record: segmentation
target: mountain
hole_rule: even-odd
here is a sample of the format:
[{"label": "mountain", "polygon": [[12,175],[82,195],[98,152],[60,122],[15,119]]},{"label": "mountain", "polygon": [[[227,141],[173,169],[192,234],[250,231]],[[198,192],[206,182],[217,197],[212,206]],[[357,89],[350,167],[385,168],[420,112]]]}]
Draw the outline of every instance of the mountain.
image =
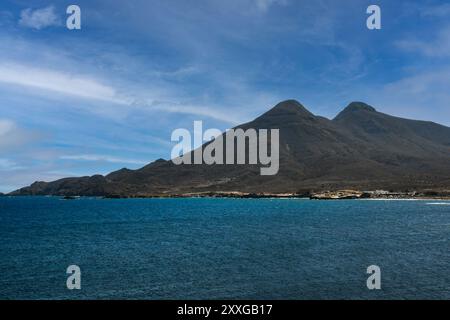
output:
[{"label": "mountain", "polygon": [[51,182],[35,182],[30,186],[14,191],[11,195],[75,195],[98,196],[146,196],[209,192],[282,193],[304,193],[313,191],[336,190],[347,188],[362,190],[375,190],[379,189],[399,191],[412,190],[450,190],[450,128],[431,122],[404,119],[377,112],[375,108],[361,102],[354,102],[349,105],[332,120],[312,114],[305,107],[295,100],[288,100],[280,103],[256,119],[236,128],[273,129],[280,129],[280,170],[276,176],[260,176],[260,165],[176,165],[169,161],[160,159],[137,170],[121,169],[105,176],[97,175],[89,177],[67,178]]}]

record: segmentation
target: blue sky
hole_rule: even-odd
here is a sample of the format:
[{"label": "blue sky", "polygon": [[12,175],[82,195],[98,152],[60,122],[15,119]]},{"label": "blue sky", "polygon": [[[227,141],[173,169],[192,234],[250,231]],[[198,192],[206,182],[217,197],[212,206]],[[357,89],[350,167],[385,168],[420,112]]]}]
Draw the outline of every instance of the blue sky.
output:
[{"label": "blue sky", "polygon": [[[136,168],[159,158],[169,158],[172,145],[170,135],[175,128],[192,128],[193,120],[203,120],[205,127],[224,129],[251,120],[281,100],[296,98],[314,113],[332,118],[351,101],[365,101],[383,112],[409,118],[428,120],[450,125],[450,2],[433,0],[412,1],[318,0],[242,0],[150,1],[146,0],[52,1],[2,0],[0,4],[0,192],[7,192],[38,180],[48,181],[68,176],[103,174],[123,167]],[[82,30],[71,31],[65,27],[66,7],[71,4],[80,5],[82,13]],[[366,28],[366,8],[372,4],[380,5],[382,12],[382,29],[371,31]]]}]

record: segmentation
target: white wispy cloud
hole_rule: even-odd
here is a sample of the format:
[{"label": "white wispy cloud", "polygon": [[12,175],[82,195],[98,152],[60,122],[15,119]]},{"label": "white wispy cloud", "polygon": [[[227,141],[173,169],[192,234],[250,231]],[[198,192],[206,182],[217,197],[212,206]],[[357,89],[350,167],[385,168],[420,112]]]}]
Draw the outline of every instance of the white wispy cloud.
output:
[{"label": "white wispy cloud", "polygon": [[61,21],[57,14],[56,14],[54,6],[51,6],[43,8],[34,10],[30,8],[25,9],[21,11],[19,23],[21,26],[39,30],[45,28],[53,26],[57,26],[61,25]]},{"label": "white wispy cloud", "polygon": [[6,169],[10,169],[14,167],[15,167],[15,163],[8,159],[2,158],[0,158],[0,170]]},{"label": "white wispy cloud", "polygon": [[194,66],[187,66],[171,71],[154,71],[151,73],[158,77],[169,78],[181,79],[185,77],[195,75],[200,73],[201,71],[198,67]]},{"label": "white wispy cloud", "polygon": [[425,56],[430,57],[450,57],[450,26],[446,26],[440,30],[434,38],[433,37],[426,39],[420,39],[416,38],[400,40],[401,41],[396,42],[397,47],[404,50],[412,52],[417,52]]},{"label": "white wispy cloud", "polygon": [[13,121],[6,119],[0,119],[0,140],[3,140],[8,133],[12,131],[15,127],[15,125]]},{"label": "white wispy cloud", "polygon": [[238,115],[233,115],[225,111],[222,111],[221,107],[194,105],[193,104],[176,102],[155,100],[136,99],[132,103],[133,106],[139,109],[143,110],[147,109],[159,112],[164,112],[178,114],[185,114],[192,115],[200,117],[206,117],[230,124],[235,125],[242,122],[242,118]]},{"label": "white wispy cloud", "polygon": [[421,95],[430,94],[434,95],[437,93],[434,91],[439,91],[446,96],[450,97],[450,93],[445,91],[441,91],[441,89],[444,89],[450,85],[450,77],[449,68],[445,68],[438,71],[433,70],[409,76],[392,83],[386,85],[386,89],[394,93],[409,95]]},{"label": "white wispy cloud", "polygon": [[59,93],[76,96],[84,98],[99,100],[115,103],[125,103],[125,101],[118,98],[114,88],[104,84],[90,77],[75,75],[59,71],[53,70],[36,68],[20,64],[12,64],[0,63],[0,82],[36,88],[53,91]]},{"label": "white wispy cloud", "polygon": [[389,83],[379,88],[373,88],[367,96],[367,101],[376,107],[380,111],[390,114],[406,118],[432,121],[449,126],[450,112],[448,107],[450,104],[450,93],[448,89],[450,86],[450,67],[445,67],[438,71],[434,70],[425,70],[418,72],[413,72],[398,80]]},{"label": "white wispy cloud", "polygon": [[[90,100],[111,103],[122,107],[121,112],[137,110],[184,114],[189,114],[203,117],[207,117],[231,124],[238,124],[242,119],[223,111],[219,107],[203,106],[178,102],[175,101],[183,99],[172,96],[170,92],[167,97],[166,102],[162,102],[159,96],[148,98],[149,93],[143,89],[143,92],[126,92],[126,89],[119,89],[107,84],[93,76],[76,74],[65,71],[43,68],[37,68],[22,64],[13,62],[5,63],[0,63],[0,82],[15,85],[29,87]],[[103,111],[99,109],[97,110],[93,109],[92,112],[107,114],[111,114],[112,108]],[[132,87],[133,83],[128,83],[125,87]],[[167,102],[173,100],[176,102]]]},{"label": "white wispy cloud", "polygon": [[0,118],[0,154],[8,152],[12,149],[19,148],[26,144],[31,142],[39,138],[39,134],[35,133],[29,132],[21,128],[13,121],[8,119]]},{"label": "white wispy cloud", "polygon": [[81,154],[79,155],[68,155],[60,156],[61,161],[62,160],[66,160],[97,161],[103,161],[113,163],[122,163],[131,164],[144,165],[149,163],[149,161],[144,161],[140,160],[123,158],[105,155],[89,154]]},{"label": "white wispy cloud", "polygon": [[422,16],[433,17],[449,17],[450,15],[450,4],[448,3],[447,3],[439,5],[426,7],[421,10],[421,14]]},{"label": "white wispy cloud", "polygon": [[257,9],[261,12],[267,12],[271,6],[278,4],[280,5],[284,5],[287,3],[286,0],[255,0],[255,2]]}]

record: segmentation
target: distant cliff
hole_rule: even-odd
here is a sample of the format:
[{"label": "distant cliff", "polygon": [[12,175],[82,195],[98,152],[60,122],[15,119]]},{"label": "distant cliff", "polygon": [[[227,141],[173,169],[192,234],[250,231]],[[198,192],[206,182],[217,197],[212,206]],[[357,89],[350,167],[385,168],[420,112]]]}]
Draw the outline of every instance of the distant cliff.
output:
[{"label": "distant cliff", "polygon": [[403,119],[378,112],[372,107],[362,102],[353,102],[332,120],[312,114],[297,101],[289,100],[280,103],[253,121],[237,127],[243,128],[266,129],[276,128],[280,130],[280,170],[276,176],[260,176],[259,166],[249,165],[174,165],[171,161],[159,160],[137,170],[122,169],[104,176],[96,175],[91,177],[67,178],[51,182],[35,182],[30,186],[14,191],[11,195],[75,195],[98,196],[146,196],[209,192],[286,193],[306,193],[315,191],[347,189],[360,190],[377,190],[381,189],[395,191],[422,190],[450,190],[450,128],[431,122]]}]

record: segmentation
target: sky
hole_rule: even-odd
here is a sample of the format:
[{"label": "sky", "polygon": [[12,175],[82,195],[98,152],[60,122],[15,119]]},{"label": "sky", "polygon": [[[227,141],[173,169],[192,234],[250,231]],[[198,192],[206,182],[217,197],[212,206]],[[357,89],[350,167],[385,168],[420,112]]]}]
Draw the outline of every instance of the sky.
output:
[{"label": "sky", "polygon": [[[382,112],[402,117],[432,121],[450,126],[450,1],[428,0],[367,1],[363,0],[191,0],[102,0],[50,1],[0,0],[0,192],[8,192],[37,181],[50,181],[64,177],[103,174],[125,167],[135,169],[160,158],[169,159],[174,142],[170,141],[172,131],[178,128],[192,129],[194,120],[202,120],[205,128],[225,129],[250,121],[282,100],[296,99],[312,112],[331,119],[352,101],[364,101]],[[66,9],[71,3],[81,7],[81,30],[68,30]],[[373,3],[381,8],[381,30],[368,30],[366,8]]]}]

